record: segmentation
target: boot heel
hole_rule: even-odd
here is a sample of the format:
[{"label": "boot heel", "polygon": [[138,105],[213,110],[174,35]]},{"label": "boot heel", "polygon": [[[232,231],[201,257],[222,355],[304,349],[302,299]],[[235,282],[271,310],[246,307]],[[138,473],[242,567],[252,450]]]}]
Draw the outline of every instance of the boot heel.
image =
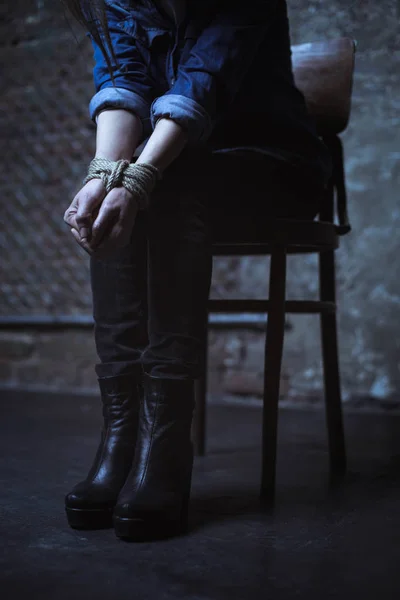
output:
[{"label": "boot heel", "polygon": [[112,528],[112,510],[96,509],[79,509],[66,507],[66,513],[69,526],[74,529],[85,530],[99,529]]}]

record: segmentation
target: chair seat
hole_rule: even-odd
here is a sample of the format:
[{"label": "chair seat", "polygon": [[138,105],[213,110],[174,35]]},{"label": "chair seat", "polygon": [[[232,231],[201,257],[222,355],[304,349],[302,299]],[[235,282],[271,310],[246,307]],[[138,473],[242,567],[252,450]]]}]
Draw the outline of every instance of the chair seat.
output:
[{"label": "chair seat", "polygon": [[229,218],[229,223],[225,223],[225,227],[218,230],[218,237],[213,244],[213,255],[257,255],[270,254],[274,247],[285,247],[287,254],[298,254],[320,252],[337,249],[339,245],[339,233],[336,225],[328,222],[293,219],[279,219],[269,220],[264,223],[262,219],[250,223]]}]

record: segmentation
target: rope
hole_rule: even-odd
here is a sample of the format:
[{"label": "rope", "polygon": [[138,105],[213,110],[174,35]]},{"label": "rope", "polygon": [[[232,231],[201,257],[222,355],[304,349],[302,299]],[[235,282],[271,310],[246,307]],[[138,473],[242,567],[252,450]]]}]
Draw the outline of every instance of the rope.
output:
[{"label": "rope", "polygon": [[154,166],[148,163],[130,163],[125,159],[114,161],[102,158],[94,158],[89,165],[88,173],[82,184],[85,184],[89,181],[96,178],[101,179],[108,194],[112,188],[123,186],[134,195],[140,209],[146,208],[148,204],[148,198],[156,183],[161,177],[160,171]]}]

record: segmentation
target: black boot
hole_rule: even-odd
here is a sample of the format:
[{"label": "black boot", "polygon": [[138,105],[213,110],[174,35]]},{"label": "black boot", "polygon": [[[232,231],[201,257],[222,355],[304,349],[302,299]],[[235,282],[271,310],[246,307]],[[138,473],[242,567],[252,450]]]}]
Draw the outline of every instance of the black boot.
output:
[{"label": "black boot", "polygon": [[132,469],[118,498],[113,515],[114,526],[117,537],[138,541],[159,539],[183,533],[187,527],[188,506],[189,502],[193,461],[193,448],[191,438],[191,426],[194,407],[194,381],[152,378],[144,374],[144,392],[142,400],[139,420],[138,437]]},{"label": "black boot", "polygon": [[86,479],[74,486],[72,490],[65,498],[65,507],[69,525],[76,529],[92,529],[112,527],[112,511],[132,465],[137,436],[138,420],[141,391],[141,368],[129,374],[98,379],[102,399],[104,423],[99,446],[93,463]]}]

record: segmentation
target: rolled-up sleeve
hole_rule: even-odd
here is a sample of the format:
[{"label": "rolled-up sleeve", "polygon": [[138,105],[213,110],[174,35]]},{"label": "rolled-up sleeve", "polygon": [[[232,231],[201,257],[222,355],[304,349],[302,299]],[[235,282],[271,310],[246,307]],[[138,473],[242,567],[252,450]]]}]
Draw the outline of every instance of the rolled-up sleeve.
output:
[{"label": "rolled-up sleeve", "polygon": [[183,95],[166,93],[166,94],[156,99],[153,103],[151,109],[151,121],[153,129],[160,118],[168,118],[173,120],[180,124],[188,133],[189,137],[189,141],[193,142],[207,138],[210,134],[212,130],[212,121],[209,114],[200,103],[194,100],[189,95]]},{"label": "rolled-up sleeve", "polygon": [[189,143],[203,142],[207,140],[219,115],[225,111],[234,100],[243,80],[258,52],[272,25],[278,0],[222,0],[217,13],[208,25],[204,28],[186,60],[178,66],[176,82],[164,95],[154,100],[151,107],[151,120],[153,127],[160,118],[165,117],[173,119],[186,129]]},{"label": "rolled-up sleeve", "polygon": [[107,18],[111,41],[119,66],[113,64],[114,86],[105,59],[98,45],[89,32],[88,36],[91,40],[94,51],[94,60],[93,77],[96,93],[91,99],[89,105],[89,116],[95,122],[100,111],[115,108],[125,109],[134,112],[141,120],[143,127],[143,137],[147,137],[151,132],[150,108],[155,96],[154,83],[149,73],[146,64],[136,46],[135,38],[121,27],[121,18],[111,5],[107,5]]}]

